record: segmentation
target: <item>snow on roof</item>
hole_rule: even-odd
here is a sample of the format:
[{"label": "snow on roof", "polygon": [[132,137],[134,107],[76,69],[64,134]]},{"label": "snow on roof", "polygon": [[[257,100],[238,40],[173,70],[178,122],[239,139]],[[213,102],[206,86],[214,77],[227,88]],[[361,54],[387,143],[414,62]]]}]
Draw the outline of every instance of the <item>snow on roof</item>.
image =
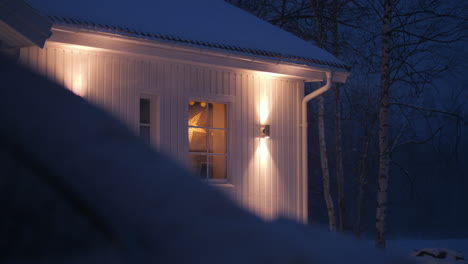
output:
[{"label": "snow on roof", "polygon": [[269,57],[284,61],[313,66],[319,65],[333,68],[348,69],[348,66],[329,53],[289,33],[221,0],[203,0],[199,1],[187,0],[173,0],[169,1],[155,0],[136,0],[132,1],[120,0],[82,0],[78,1],[64,0],[26,0],[30,5],[50,16],[55,23],[109,31],[117,34],[130,35],[137,37],[156,40],[176,42],[187,45],[218,49],[228,52],[241,53],[262,57]]}]

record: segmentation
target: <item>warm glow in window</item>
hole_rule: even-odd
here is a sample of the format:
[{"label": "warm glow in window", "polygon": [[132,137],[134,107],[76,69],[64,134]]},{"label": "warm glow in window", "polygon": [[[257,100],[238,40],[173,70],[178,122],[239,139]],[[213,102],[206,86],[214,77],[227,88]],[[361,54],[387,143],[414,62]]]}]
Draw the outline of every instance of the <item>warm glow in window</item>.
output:
[{"label": "warm glow in window", "polygon": [[189,101],[188,126],[188,139],[190,160],[194,170],[204,179],[226,179],[227,143],[226,108],[226,104],[214,103],[198,101]]}]

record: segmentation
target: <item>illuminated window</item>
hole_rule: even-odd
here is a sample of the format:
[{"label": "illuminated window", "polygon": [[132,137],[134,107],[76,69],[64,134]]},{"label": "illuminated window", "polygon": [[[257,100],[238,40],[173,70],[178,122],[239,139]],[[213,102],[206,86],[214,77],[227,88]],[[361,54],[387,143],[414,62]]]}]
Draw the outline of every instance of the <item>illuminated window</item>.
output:
[{"label": "illuminated window", "polygon": [[191,163],[195,172],[199,174],[202,179],[223,180],[227,178],[226,172],[227,162],[227,108],[226,104],[197,101],[189,101],[188,126],[188,132],[189,154]]}]

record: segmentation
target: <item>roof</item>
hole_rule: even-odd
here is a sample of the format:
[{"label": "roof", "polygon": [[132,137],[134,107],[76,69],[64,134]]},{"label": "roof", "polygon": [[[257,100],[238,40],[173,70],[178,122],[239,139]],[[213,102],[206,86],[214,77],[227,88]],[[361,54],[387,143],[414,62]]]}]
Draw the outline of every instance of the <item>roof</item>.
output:
[{"label": "roof", "polygon": [[48,15],[55,24],[77,27],[128,36],[203,48],[219,50],[230,53],[242,54],[271,59],[309,66],[315,66],[345,70],[349,70],[348,66],[329,53],[291,34],[221,0],[205,0],[201,1],[185,0],[163,1],[133,0],[130,5],[127,0],[82,0],[78,1],[64,0],[27,0],[32,6]]},{"label": "roof", "polygon": [[50,30],[52,23],[44,16],[22,1],[14,0],[0,0],[0,48],[16,48],[36,45],[42,47],[47,39],[51,34]]}]

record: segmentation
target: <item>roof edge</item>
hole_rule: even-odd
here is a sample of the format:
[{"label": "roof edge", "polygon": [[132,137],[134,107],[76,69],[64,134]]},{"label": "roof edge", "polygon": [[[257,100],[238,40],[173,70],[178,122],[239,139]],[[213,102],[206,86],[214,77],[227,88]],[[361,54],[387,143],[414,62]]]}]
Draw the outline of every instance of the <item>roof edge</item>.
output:
[{"label": "roof edge", "polygon": [[46,40],[50,37],[51,33],[52,22],[49,18],[38,11],[22,0],[5,0],[1,2],[2,13],[0,11],[0,19],[13,30],[15,31],[24,38],[23,43],[20,43],[19,46],[36,45],[40,47],[43,47]]},{"label": "roof edge", "polygon": [[96,23],[86,20],[60,16],[49,16],[53,23],[57,25],[69,26],[79,28],[86,29],[94,31],[111,33],[124,36],[156,41],[179,44],[184,46],[188,46],[206,49],[217,50],[237,54],[251,55],[257,57],[267,58],[299,65],[318,67],[326,67],[348,71],[351,69],[348,65],[332,62],[319,60],[311,58],[297,56],[285,54],[279,52],[256,49],[203,41],[199,40],[192,40],[172,35],[144,32],[139,31],[126,27]]},{"label": "roof edge", "polygon": [[148,56],[155,58],[164,59],[186,63],[188,62],[206,66],[216,65],[217,67],[234,69],[244,69],[250,71],[268,72],[306,81],[319,81],[324,80],[326,71],[334,71],[334,82],[345,82],[349,72],[342,69],[331,68],[318,65],[311,66],[275,60],[274,58],[254,56],[247,54],[239,54],[227,52],[223,50],[209,49],[169,42],[138,38],[134,36],[129,36],[102,31],[61,25],[54,25],[53,30],[53,36],[48,40],[49,45],[63,45],[101,52],[108,52],[122,54],[131,54],[145,58]]}]

